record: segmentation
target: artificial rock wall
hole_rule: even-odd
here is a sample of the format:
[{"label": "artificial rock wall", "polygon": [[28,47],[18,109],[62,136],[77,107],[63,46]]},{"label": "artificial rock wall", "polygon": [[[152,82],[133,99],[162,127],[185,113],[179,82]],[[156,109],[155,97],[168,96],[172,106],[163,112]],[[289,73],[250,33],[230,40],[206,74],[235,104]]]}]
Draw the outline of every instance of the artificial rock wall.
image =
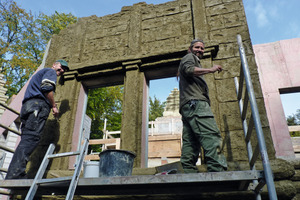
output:
[{"label": "artificial rock wall", "polygon": [[[247,156],[233,78],[240,75],[240,61],[236,37],[239,33],[243,39],[261,117],[270,159],[274,159],[274,150],[267,119],[251,42],[243,6],[242,0],[177,0],[158,5],[139,3],[132,6],[122,8],[121,12],[103,17],[93,16],[79,19],[77,23],[69,26],[53,37],[46,62],[46,66],[51,66],[56,59],[61,58],[68,61],[71,71],[67,73],[61,81],[62,85],[58,86],[55,98],[59,105],[61,112],[59,121],[49,118],[45,132],[47,138],[39,148],[44,151],[36,151],[38,160],[42,157],[40,152],[44,152],[50,141],[56,142],[59,152],[71,151],[78,144],[74,142],[77,110],[80,106],[79,99],[81,83],[86,89],[120,84],[124,84],[124,98],[121,141],[121,148],[133,151],[137,154],[134,167],[144,167],[144,160],[146,130],[147,119],[146,115],[147,93],[149,80],[176,76],[177,68],[181,59],[185,54],[191,40],[195,38],[205,39],[206,49],[205,57],[202,61],[204,67],[210,67],[214,64],[221,64],[224,68],[224,72],[206,75],[206,80],[209,86],[212,108],[218,124],[226,143],[225,148],[225,155],[230,162],[241,162],[247,160]],[[53,161],[50,170],[66,170],[70,167],[68,158],[64,158],[57,161]]]}]

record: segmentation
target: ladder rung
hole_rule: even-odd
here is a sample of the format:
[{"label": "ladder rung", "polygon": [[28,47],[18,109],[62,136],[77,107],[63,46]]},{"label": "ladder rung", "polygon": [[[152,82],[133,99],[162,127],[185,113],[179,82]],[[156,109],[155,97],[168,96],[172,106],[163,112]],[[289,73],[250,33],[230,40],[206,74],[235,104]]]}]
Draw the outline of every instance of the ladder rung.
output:
[{"label": "ladder rung", "polygon": [[48,159],[52,158],[63,157],[75,155],[79,155],[80,153],[80,151],[77,151],[73,152],[68,152],[55,154],[49,155],[47,157]]},{"label": "ladder rung", "polygon": [[0,168],[0,172],[5,172],[6,174],[8,169],[4,168]]},{"label": "ladder rung", "polygon": [[254,125],[253,121],[252,114],[251,115],[249,122],[247,133],[245,140],[247,144],[249,142],[252,134],[252,132]]},{"label": "ladder rung", "polygon": [[8,152],[12,153],[16,152],[14,150],[0,144],[0,149],[4,150]]},{"label": "ladder rung", "polygon": [[240,71],[240,77],[239,82],[237,82],[239,86],[237,96],[239,101],[241,99],[242,95],[243,88],[244,76],[243,69],[241,66]]},{"label": "ladder rung", "polygon": [[252,168],[254,165],[259,155],[259,145],[257,144],[256,146],[253,154],[250,162],[250,167]]},{"label": "ladder rung", "polygon": [[21,114],[17,111],[13,109],[1,102],[0,101],[0,105],[9,110],[17,115],[19,115]]},{"label": "ladder rung", "polygon": [[241,113],[242,120],[246,119],[246,117],[248,106],[249,98],[248,93],[246,88],[244,96],[243,108],[242,115]]},{"label": "ladder rung", "polygon": [[262,191],[260,191],[264,186],[266,183],[264,180],[265,179],[261,179],[258,184],[255,188],[255,192],[259,193]]},{"label": "ladder rung", "polygon": [[2,190],[1,188],[0,193],[0,194],[5,195],[9,195],[12,194],[8,191],[6,190]]},{"label": "ladder rung", "polygon": [[0,124],[0,128],[1,127],[5,129],[18,135],[21,136],[21,133],[9,127],[2,124]]}]

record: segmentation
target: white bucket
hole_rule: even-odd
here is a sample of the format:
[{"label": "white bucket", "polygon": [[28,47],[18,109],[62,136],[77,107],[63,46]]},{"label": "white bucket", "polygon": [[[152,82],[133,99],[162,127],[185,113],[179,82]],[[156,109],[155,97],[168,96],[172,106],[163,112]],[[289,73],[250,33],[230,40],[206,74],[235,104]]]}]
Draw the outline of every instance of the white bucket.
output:
[{"label": "white bucket", "polygon": [[83,163],[84,171],[83,177],[86,178],[92,178],[99,177],[99,161],[86,161]]}]

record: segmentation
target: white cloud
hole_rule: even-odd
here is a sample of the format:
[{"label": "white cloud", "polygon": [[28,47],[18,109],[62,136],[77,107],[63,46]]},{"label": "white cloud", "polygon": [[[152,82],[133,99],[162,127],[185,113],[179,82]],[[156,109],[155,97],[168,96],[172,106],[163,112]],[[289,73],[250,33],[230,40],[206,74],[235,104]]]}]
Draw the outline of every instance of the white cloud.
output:
[{"label": "white cloud", "polygon": [[280,17],[280,13],[279,15],[280,12],[278,11],[279,9],[279,4],[273,4],[272,6],[271,4],[268,10],[269,15],[273,18],[275,18],[275,19]]},{"label": "white cloud", "polygon": [[263,28],[269,24],[269,20],[267,15],[267,11],[266,10],[261,3],[262,2],[257,2],[256,7],[255,5],[254,11],[256,18],[257,25],[259,28]]},{"label": "white cloud", "polygon": [[286,38],[300,38],[300,24],[294,21],[288,23],[288,28],[285,30],[285,34]]}]

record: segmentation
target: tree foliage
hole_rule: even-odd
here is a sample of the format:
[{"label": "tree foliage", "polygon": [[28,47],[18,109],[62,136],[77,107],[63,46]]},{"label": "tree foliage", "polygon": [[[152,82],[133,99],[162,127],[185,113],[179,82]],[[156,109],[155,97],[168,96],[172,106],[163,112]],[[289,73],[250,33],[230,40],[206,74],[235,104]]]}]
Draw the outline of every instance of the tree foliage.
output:
[{"label": "tree foliage", "polygon": [[[113,131],[117,131],[121,130],[122,105],[123,99],[123,86],[114,86],[112,87],[101,88],[93,89],[89,90],[87,108],[87,115],[92,118],[91,132],[90,139],[96,139],[103,138],[104,119],[107,119],[106,130]],[[92,145],[91,149],[98,152],[102,150],[100,146]]]},{"label": "tree foliage", "polygon": [[77,21],[76,17],[70,14],[62,14],[56,13],[50,16],[40,13],[39,17],[34,17],[30,11],[28,12],[21,8],[12,0],[2,0],[0,3],[0,60],[1,72],[4,76],[6,83],[5,85],[8,90],[6,95],[11,96],[17,93],[24,85],[40,64],[41,64],[46,45],[53,34],[56,34],[68,25]]},{"label": "tree foliage", "polygon": [[149,121],[153,121],[158,117],[162,117],[163,115],[165,104],[165,102],[161,103],[159,99],[157,99],[154,95],[154,99],[152,100],[151,96],[149,99],[150,108],[149,109]]},{"label": "tree foliage", "polygon": [[286,119],[287,121],[288,126],[299,125],[300,125],[300,109],[297,109],[296,112],[296,114],[289,115]]},{"label": "tree foliage", "polygon": [[27,13],[24,9],[19,8],[14,1],[10,0],[5,1],[1,1],[0,4],[0,56],[1,72],[6,80],[6,86],[8,89],[8,93],[10,96],[14,93],[17,93],[21,86],[25,84],[30,75],[34,71],[33,67],[37,65],[38,60],[40,57],[38,52],[35,52],[35,57],[30,52],[34,46],[33,42],[33,38],[29,33],[33,31],[32,29],[34,22],[33,17],[31,13]]},{"label": "tree foliage", "polygon": [[297,121],[295,115],[291,115],[286,118],[288,126],[290,126],[297,125]]},{"label": "tree foliage", "polygon": [[[288,126],[293,126],[300,125],[300,109],[297,109],[296,114],[293,114],[289,116],[286,118]],[[300,136],[300,132],[298,131],[292,131],[294,132],[290,132],[290,136],[293,137],[298,137]]]},{"label": "tree foliage", "polygon": [[56,10],[54,15],[49,16],[42,13],[41,12],[39,16],[36,20],[40,34],[40,38],[45,46],[50,39],[53,34],[59,34],[60,31],[65,28],[70,24],[76,23],[77,21],[77,17],[73,16],[71,13],[67,14],[63,13],[58,13]]}]

